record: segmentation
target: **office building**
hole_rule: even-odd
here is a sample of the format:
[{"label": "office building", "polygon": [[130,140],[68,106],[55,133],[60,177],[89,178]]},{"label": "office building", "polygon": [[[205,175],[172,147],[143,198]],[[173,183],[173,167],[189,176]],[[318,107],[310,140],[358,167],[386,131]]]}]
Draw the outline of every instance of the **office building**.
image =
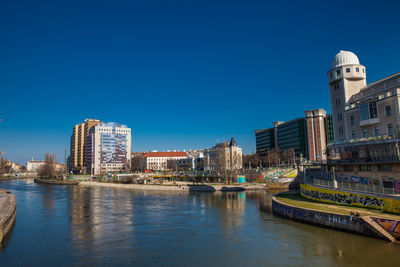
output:
[{"label": "office building", "polygon": [[74,126],[72,136],[71,135],[70,155],[68,159],[69,170],[75,173],[80,173],[85,172],[86,162],[87,141],[87,137],[91,128],[96,125],[102,123],[98,120],[94,119],[85,119],[85,121]]},{"label": "office building", "polygon": [[86,163],[91,173],[97,175],[111,173],[116,173],[131,170],[126,170],[127,165],[130,166],[131,156],[131,129],[124,125],[113,122],[108,123],[95,124],[89,131],[89,135],[87,136],[87,140]]}]

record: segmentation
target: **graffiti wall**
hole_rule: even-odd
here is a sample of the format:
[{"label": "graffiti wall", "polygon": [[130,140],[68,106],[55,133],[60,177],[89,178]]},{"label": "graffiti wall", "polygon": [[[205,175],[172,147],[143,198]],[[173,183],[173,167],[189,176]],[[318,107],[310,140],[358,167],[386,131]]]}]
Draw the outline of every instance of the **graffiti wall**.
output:
[{"label": "graffiti wall", "polygon": [[398,239],[400,238],[400,222],[395,220],[386,219],[382,218],[378,218],[372,217],[373,220],[383,227],[394,236]]},{"label": "graffiti wall", "polygon": [[329,189],[305,184],[300,184],[301,195],[307,198],[323,202],[353,206],[357,206],[376,209],[400,214],[400,199],[380,197],[367,194],[354,193],[338,190]]}]

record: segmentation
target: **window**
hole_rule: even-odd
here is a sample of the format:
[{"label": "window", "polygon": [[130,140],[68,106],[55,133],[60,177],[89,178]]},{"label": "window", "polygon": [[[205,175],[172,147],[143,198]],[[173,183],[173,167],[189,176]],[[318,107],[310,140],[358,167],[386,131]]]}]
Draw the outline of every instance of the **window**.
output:
[{"label": "window", "polygon": [[365,138],[367,137],[367,131],[364,127],[364,129],[362,129],[362,137]]},{"label": "window", "polygon": [[356,124],[355,123],[355,119],[353,114],[350,118],[351,124],[352,125]]},{"label": "window", "polygon": [[361,103],[359,107],[360,113],[360,119],[361,121],[366,120],[368,120],[369,119],[368,104],[366,101],[365,103]]},{"label": "window", "polygon": [[343,133],[343,127],[339,127],[339,134],[342,135]]},{"label": "window", "polygon": [[350,68],[346,68],[346,72],[349,73],[350,72]]},{"label": "window", "polygon": [[338,121],[341,121],[342,119],[342,114],[340,113],[337,114]]},{"label": "window", "polygon": [[359,168],[360,171],[371,171],[371,165],[360,165]]},{"label": "window", "polygon": [[385,107],[386,111],[386,116],[391,116],[392,114],[391,106],[390,105]]},{"label": "window", "polygon": [[359,72],[359,67],[356,67],[356,72]]},{"label": "window", "polygon": [[379,126],[375,126],[377,127],[374,127],[374,135],[376,136],[380,136]]},{"label": "window", "polygon": [[388,124],[387,126],[388,132],[388,136],[393,136],[394,133],[393,128],[393,124]]},{"label": "window", "polygon": [[337,70],[336,74],[337,72],[337,75],[340,75],[340,70]]},{"label": "window", "polygon": [[351,165],[345,165],[344,167],[344,171],[353,171],[353,166]]},{"label": "window", "polygon": [[378,165],[379,172],[380,171],[392,171],[392,165],[390,164],[380,164],[382,165]]},{"label": "window", "polygon": [[363,69],[363,73],[365,73],[365,69],[363,67],[362,71]]},{"label": "window", "polygon": [[376,118],[378,117],[377,112],[377,106],[375,101],[373,102],[369,102],[369,113],[371,120],[372,118]]},{"label": "window", "polygon": [[330,77],[332,80],[333,75],[332,71],[331,73],[330,71]]},{"label": "window", "polygon": [[352,139],[356,139],[357,138],[356,133],[356,131],[352,131]]}]

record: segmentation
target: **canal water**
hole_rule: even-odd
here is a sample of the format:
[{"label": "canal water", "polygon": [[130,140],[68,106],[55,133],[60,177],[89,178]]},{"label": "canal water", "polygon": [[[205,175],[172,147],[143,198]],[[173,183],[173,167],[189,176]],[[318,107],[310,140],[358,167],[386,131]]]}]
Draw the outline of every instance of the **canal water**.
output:
[{"label": "canal water", "polygon": [[95,265],[176,266],[274,266],[398,266],[400,262],[400,248],[385,241],[317,227],[291,221],[272,215],[271,208],[271,198],[273,191],[229,193],[159,193],[100,187],[54,186],[35,184],[32,179],[0,182],[0,187],[12,191],[17,199],[17,217],[13,231],[0,250],[0,266],[91,266]]}]

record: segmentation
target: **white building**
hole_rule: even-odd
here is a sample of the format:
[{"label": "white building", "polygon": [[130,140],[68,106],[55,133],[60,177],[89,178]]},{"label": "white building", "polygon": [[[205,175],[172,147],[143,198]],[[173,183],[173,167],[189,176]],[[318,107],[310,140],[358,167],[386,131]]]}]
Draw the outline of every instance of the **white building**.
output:
[{"label": "white building", "polygon": [[[46,164],[46,162],[44,161],[39,161],[31,160],[33,161],[28,161],[26,165],[27,171],[28,172],[35,172],[42,166]],[[55,163],[56,165],[56,169],[58,170],[62,168],[62,167],[59,163]]]},{"label": "white building", "polygon": [[131,161],[131,129],[126,126],[112,122],[110,123],[104,123],[93,126],[90,130],[88,137],[86,159],[88,170],[93,174],[97,175],[124,171],[126,167],[126,163]]},{"label": "white building", "polygon": [[145,169],[156,170],[165,170],[169,167],[167,165],[168,161],[173,160],[175,161],[180,160],[186,159],[188,156],[186,152],[148,152],[143,155],[144,159],[144,161]]}]

